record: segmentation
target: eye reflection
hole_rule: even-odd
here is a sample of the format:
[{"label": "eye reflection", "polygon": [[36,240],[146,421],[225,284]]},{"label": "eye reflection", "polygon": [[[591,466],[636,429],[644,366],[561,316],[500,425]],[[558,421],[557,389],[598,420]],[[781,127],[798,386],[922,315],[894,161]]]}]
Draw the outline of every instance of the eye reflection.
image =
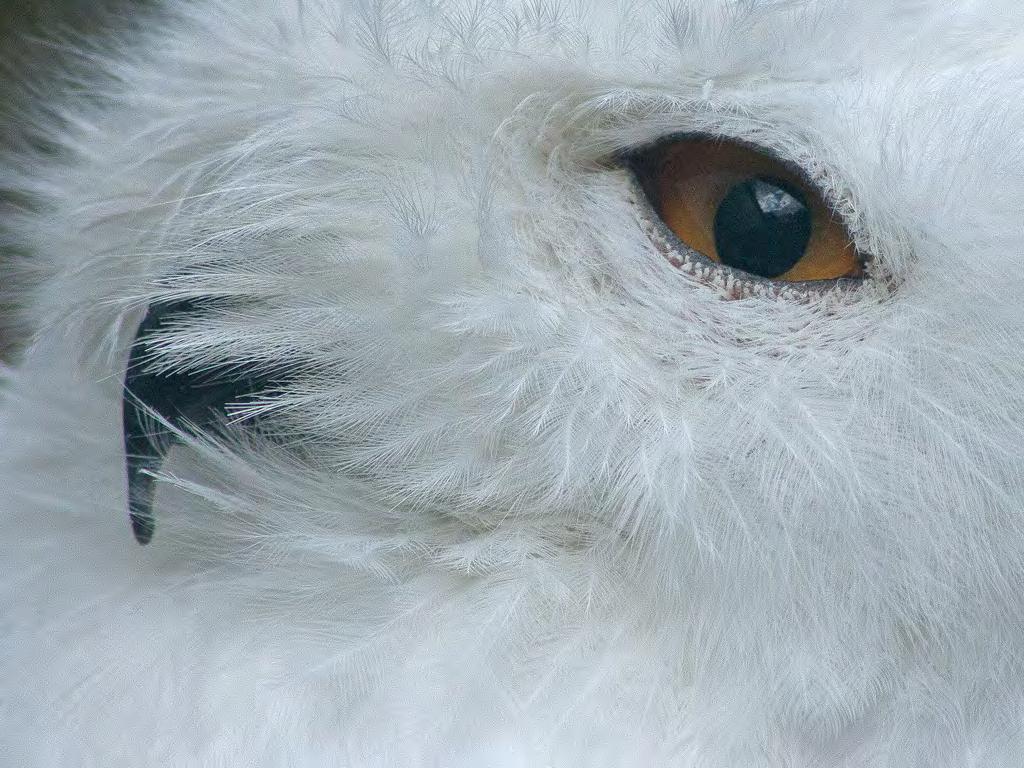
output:
[{"label": "eye reflection", "polygon": [[863,273],[863,261],[846,229],[814,187],[800,173],[774,157],[742,144],[703,137],[686,137],[662,143],[628,159],[651,204],[664,223],[684,244],[714,261],[756,276],[783,282],[816,281],[861,277]]}]

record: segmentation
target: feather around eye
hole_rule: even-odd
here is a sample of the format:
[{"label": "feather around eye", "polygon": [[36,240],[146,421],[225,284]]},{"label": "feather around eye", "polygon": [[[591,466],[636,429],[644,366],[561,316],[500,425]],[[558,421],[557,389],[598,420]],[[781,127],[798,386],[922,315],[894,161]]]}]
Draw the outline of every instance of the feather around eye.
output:
[{"label": "feather around eye", "polygon": [[754,276],[785,283],[833,281],[863,277],[865,260],[853,244],[851,235],[818,191],[797,169],[749,145],[702,136],[683,137],[662,141],[652,147],[626,158],[654,211],[668,229],[687,246],[712,261]]}]

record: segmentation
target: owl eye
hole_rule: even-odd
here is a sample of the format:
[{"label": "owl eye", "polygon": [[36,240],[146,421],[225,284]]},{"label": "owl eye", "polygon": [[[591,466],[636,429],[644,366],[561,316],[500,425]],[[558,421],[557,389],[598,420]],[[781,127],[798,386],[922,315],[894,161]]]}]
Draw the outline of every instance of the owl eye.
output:
[{"label": "owl eye", "polygon": [[656,214],[683,244],[712,261],[751,275],[781,282],[823,281],[862,277],[865,261],[854,245],[850,234],[819,192],[798,170],[762,151],[743,144],[704,137],[685,137],[666,141],[628,157],[628,161]]}]

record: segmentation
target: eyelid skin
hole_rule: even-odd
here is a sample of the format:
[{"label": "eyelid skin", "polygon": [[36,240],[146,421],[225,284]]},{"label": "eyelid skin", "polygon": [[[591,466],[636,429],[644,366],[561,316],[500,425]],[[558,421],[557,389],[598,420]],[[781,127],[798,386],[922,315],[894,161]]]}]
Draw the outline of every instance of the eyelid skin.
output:
[{"label": "eyelid skin", "polygon": [[784,283],[832,281],[863,277],[865,259],[856,249],[846,228],[818,190],[799,170],[761,150],[738,142],[703,136],[681,136],[668,139],[627,159],[651,206],[662,222],[682,243],[714,262],[720,262],[714,231],[715,216],[725,196],[738,184],[757,177],[777,179],[801,192],[810,209],[812,221],[811,233],[803,256],[789,269],[771,280]]}]

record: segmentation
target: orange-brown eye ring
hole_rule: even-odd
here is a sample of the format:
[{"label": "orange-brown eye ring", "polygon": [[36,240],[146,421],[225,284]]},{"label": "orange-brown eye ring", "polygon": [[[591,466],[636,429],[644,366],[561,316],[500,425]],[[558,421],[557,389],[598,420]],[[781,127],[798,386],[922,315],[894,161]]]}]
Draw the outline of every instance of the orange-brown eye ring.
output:
[{"label": "orange-brown eye ring", "polygon": [[857,250],[848,231],[817,190],[798,170],[762,151],[740,143],[703,136],[686,136],[665,141],[627,158],[652,207],[665,225],[683,244],[711,260],[753,276],[781,282],[828,281],[863,277],[865,258]]}]

